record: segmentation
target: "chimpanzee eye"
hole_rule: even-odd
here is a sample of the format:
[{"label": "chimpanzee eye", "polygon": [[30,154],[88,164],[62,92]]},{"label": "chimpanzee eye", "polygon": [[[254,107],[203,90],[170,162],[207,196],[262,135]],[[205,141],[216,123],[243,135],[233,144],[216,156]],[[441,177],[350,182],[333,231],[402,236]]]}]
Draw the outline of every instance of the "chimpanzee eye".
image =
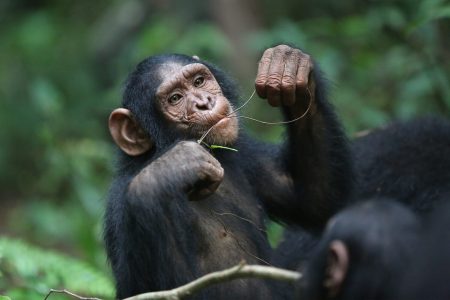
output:
[{"label": "chimpanzee eye", "polygon": [[170,96],[168,100],[169,103],[172,104],[172,105],[177,103],[182,97],[182,95],[180,94],[174,94]]},{"label": "chimpanzee eye", "polygon": [[194,85],[195,87],[199,87],[203,84],[205,80],[203,76],[199,76],[197,77],[196,77],[194,81]]}]

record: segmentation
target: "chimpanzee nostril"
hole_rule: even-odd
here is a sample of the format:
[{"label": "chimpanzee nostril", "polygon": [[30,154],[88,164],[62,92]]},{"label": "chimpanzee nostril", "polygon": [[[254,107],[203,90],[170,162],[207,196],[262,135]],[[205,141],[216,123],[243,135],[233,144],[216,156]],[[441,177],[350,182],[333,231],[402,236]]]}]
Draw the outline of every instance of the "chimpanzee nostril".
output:
[{"label": "chimpanzee nostril", "polygon": [[201,97],[195,100],[195,107],[199,110],[206,110],[210,109],[209,104],[209,99]]},{"label": "chimpanzee nostril", "polygon": [[215,98],[213,98],[210,96],[207,97],[208,101],[209,109],[212,109],[215,105]]}]

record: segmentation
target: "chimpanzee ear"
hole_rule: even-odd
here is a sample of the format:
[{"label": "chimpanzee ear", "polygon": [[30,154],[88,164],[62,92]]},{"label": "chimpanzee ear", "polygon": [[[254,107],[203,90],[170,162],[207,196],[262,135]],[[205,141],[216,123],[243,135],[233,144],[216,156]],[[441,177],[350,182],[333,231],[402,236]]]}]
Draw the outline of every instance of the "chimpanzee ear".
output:
[{"label": "chimpanzee ear", "polygon": [[109,130],[116,144],[127,154],[131,156],[137,156],[146,152],[152,148],[153,142],[149,136],[135,120],[132,114],[128,109],[122,108],[118,108],[111,113],[109,119]]},{"label": "chimpanzee ear", "polygon": [[349,257],[348,250],[346,246],[341,240],[335,240],[330,243],[328,251],[327,265],[324,283],[323,284],[325,288],[328,292],[328,297],[336,297],[339,293],[346,276],[349,264]]}]

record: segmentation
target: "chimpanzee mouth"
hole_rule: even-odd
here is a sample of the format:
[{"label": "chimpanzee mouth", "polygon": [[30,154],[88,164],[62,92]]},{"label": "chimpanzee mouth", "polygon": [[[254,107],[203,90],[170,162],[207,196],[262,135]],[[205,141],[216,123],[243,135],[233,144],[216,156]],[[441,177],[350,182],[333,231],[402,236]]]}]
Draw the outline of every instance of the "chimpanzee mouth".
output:
[{"label": "chimpanzee mouth", "polygon": [[197,132],[200,136],[198,142],[200,143],[204,141],[210,144],[214,143],[224,145],[228,145],[232,143],[237,138],[238,126],[237,118],[231,105],[221,105],[221,107],[217,107],[217,109],[213,112],[211,114],[203,115],[203,121],[198,123],[196,127]]},{"label": "chimpanzee mouth", "polygon": [[211,126],[213,129],[213,130],[220,127],[226,126],[226,124],[229,120],[230,119],[226,116],[220,119]]}]

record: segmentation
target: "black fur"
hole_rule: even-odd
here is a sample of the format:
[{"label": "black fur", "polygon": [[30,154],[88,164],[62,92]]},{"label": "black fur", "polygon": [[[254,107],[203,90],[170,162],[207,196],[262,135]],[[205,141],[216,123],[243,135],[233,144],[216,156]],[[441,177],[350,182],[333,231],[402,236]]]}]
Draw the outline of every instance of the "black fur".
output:
[{"label": "black fur", "polygon": [[396,122],[355,140],[352,145],[352,149],[355,165],[357,182],[354,197],[355,201],[375,197],[388,197],[406,204],[422,215],[428,214],[432,209],[450,197],[450,121],[435,117],[425,117],[406,122]]},{"label": "black fur", "polygon": [[431,299],[438,300],[450,299],[450,287],[448,283],[450,276],[450,203],[447,203],[432,213],[424,236],[415,249],[415,259],[414,263],[410,265],[408,270],[401,279],[401,283],[394,299],[415,300]]}]

